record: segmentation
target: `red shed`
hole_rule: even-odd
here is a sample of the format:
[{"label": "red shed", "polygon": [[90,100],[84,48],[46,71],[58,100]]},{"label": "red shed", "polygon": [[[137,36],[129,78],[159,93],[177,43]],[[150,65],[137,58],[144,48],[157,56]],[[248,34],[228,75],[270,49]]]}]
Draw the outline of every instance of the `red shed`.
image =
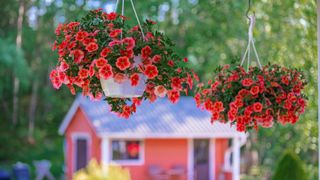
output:
[{"label": "red shed", "polygon": [[216,123],[210,124],[210,114],[197,108],[193,99],[189,97],[182,97],[177,104],[172,104],[166,99],[161,99],[152,104],[146,101],[137,109],[137,113],[127,120],[121,118],[109,111],[109,107],[104,101],[93,102],[79,94],[63,121],[59,129],[59,133],[65,135],[65,158],[67,179],[72,179],[72,174],[76,171],[86,166],[90,159],[95,159],[99,162],[107,165],[111,163],[115,163],[120,165],[129,169],[133,180],[141,180],[152,179],[156,172],[161,170],[163,178],[168,177],[176,172],[178,168],[184,172],[185,179],[191,180],[196,179],[202,180],[227,179],[239,179],[240,171],[240,147],[246,142],[246,134],[239,133],[228,124]]}]

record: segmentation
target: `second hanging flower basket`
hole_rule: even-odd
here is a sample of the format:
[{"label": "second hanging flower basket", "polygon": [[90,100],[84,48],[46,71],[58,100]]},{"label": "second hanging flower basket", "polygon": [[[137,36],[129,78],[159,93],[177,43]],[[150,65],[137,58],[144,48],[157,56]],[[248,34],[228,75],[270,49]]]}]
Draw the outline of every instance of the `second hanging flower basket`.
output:
[{"label": "second hanging flower basket", "polygon": [[[261,65],[254,43],[253,36],[253,26],[255,22],[255,15],[250,16],[249,39],[247,48],[244,55],[240,66],[230,65],[226,65],[217,69],[214,75],[214,79],[206,84],[199,84],[195,98],[197,106],[203,108],[211,113],[211,122],[218,121],[235,125],[237,130],[241,132],[248,131],[252,129],[258,129],[258,127],[268,128],[272,127],[275,122],[284,125],[288,123],[295,124],[305,109],[307,99],[302,90],[306,84],[303,72],[297,69],[282,67],[275,64],[264,66]],[[250,52],[252,49],[257,61],[258,67],[250,66]],[[245,60],[247,60],[247,70],[242,67]]]},{"label": "second hanging flower basket", "polygon": [[271,65],[263,66],[262,70],[257,67],[251,67],[247,73],[242,66],[227,65],[222,68],[218,68],[214,81],[206,84],[199,87],[198,92],[195,96],[196,103],[212,114],[211,121],[229,122],[235,125],[238,131],[247,131],[253,128],[257,129],[260,126],[266,128],[271,128],[275,122],[284,125],[288,123],[295,124],[304,111],[306,104],[306,97],[301,91],[304,87],[306,82],[301,71],[294,69],[287,68],[276,65]]},{"label": "second hanging flower basket", "polygon": [[191,69],[187,68],[187,58],[181,58],[172,50],[173,44],[166,36],[159,32],[154,30],[154,26],[155,22],[147,20],[142,26],[138,26],[130,27],[126,17],[113,13],[106,13],[100,9],[91,11],[84,17],[81,20],[64,24],[60,24],[55,31],[56,37],[53,49],[57,50],[59,57],[57,67],[50,73],[50,78],[54,87],[58,90],[63,83],[69,88],[72,94],[79,92],[94,99],[98,100],[102,98],[104,93],[106,97],[105,99],[111,106],[111,110],[118,113],[121,117],[128,118],[132,113],[136,111],[136,106],[140,104],[141,100],[148,99],[152,102],[159,97],[163,97],[167,95],[170,101],[174,103],[179,99],[180,93],[188,91],[188,88],[192,88],[195,75]]}]

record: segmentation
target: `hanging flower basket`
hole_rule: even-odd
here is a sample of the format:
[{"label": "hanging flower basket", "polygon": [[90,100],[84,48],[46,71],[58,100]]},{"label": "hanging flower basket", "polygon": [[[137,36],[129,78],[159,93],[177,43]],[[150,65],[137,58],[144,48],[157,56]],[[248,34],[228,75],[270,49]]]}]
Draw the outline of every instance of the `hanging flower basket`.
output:
[{"label": "hanging flower basket", "polygon": [[196,104],[208,111],[212,114],[211,121],[229,122],[236,125],[237,131],[247,131],[253,128],[257,129],[260,126],[266,128],[272,127],[275,122],[284,125],[288,123],[292,124],[296,123],[300,115],[304,112],[306,104],[306,97],[301,91],[304,87],[306,82],[301,71],[294,69],[287,68],[276,65],[271,65],[263,66],[262,70],[257,67],[251,67],[247,73],[242,66],[227,65],[222,68],[218,68],[215,77],[214,82],[209,82],[205,85],[200,85],[198,92],[195,96]]},{"label": "hanging flower basket", "polygon": [[[250,16],[251,20],[249,32],[249,42],[248,47],[243,58],[240,66],[230,65],[226,65],[217,69],[214,75],[214,82],[210,81],[206,84],[199,84],[195,98],[197,106],[210,112],[212,116],[210,121],[230,122],[237,127],[235,128],[241,132],[250,130],[253,128],[258,129],[258,126],[266,128],[271,128],[275,122],[284,125],[288,123],[295,124],[303,112],[304,112],[307,98],[301,91],[306,84],[303,72],[297,69],[288,68],[273,64],[265,66],[261,66],[258,55],[255,48],[252,36],[252,27],[254,23],[254,17]],[[250,50],[251,45],[256,56],[259,67],[249,66]],[[247,57],[248,63],[248,69],[246,70],[241,66]]]},{"label": "hanging flower basket", "polygon": [[65,24],[60,24],[55,31],[56,39],[53,49],[57,50],[59,57],[57,67],[50,73],[50,78],[54,87],[58,90],[63,83],[70,89],[71,93],[82,92],[83,96],[88,96],[95,100],[101,99],[104,93],[106,98],[105,99],[111,106],[111,110],[118,113],[123,117],[127,118],[136,110],[136,106],[140,104],[141,100],[148,99],[153,102],[159,97],[163,97],[167,95],[170,101],[174,103],[178,100],[181,92],[187,92],[188,88],[192,88],[193,80],[196,75],[187,66],[187,58],[183,59],[174,53],[173,49],[173,43],[165,36],[161,33],[154,30],[154,26],[155,22],[148,20],[141,26],[130,27],[126,17],[113,13],[106,13],[100,9],[91,11],[79,21],[72,22]]}]

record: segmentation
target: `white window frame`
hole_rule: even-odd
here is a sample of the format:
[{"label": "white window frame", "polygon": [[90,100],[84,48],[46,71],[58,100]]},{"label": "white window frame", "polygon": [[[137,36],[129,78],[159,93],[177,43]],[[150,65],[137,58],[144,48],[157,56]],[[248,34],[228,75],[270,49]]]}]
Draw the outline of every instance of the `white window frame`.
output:
[{"label": "white window frame", "polygon": [[89,164],[91,152],[91,137],[89,133],[80,132],[76,132],[71,134],[73,150],[73,158],[72,163],[73,161],[72,170],[73,173],[76,172],[76,166],[77,160],[76,162],[77,154],[77,148],[76,144],[77,140],[82,139],[82,140],[86,140],[87,146],[87,161]]},{"label": "white window frame", "polygon": [[[138,139],[125,138],[127,139],[121,138],[113,138],[109,139],[109,153],[110,161],[108,161],[112,164],[115,164],[127,166],[131,166],[142,165],[144,164],[145,154],[145,146],[144,139]],[[113,160],[112,149],[112,141],[139,141],[139,159],[137,160],[133,159],[123,160]]]}]

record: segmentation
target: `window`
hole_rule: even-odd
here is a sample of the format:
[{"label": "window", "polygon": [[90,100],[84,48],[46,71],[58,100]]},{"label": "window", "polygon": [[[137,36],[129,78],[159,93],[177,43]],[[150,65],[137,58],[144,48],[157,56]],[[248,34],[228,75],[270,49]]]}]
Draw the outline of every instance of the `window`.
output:
[{"label": "window", "polygon": [[125,162],[138,162],[142,160],[142,142],[137,140],[112,140],[111,147],[111,157],[112,161],[114,161],[118,163]]}]

